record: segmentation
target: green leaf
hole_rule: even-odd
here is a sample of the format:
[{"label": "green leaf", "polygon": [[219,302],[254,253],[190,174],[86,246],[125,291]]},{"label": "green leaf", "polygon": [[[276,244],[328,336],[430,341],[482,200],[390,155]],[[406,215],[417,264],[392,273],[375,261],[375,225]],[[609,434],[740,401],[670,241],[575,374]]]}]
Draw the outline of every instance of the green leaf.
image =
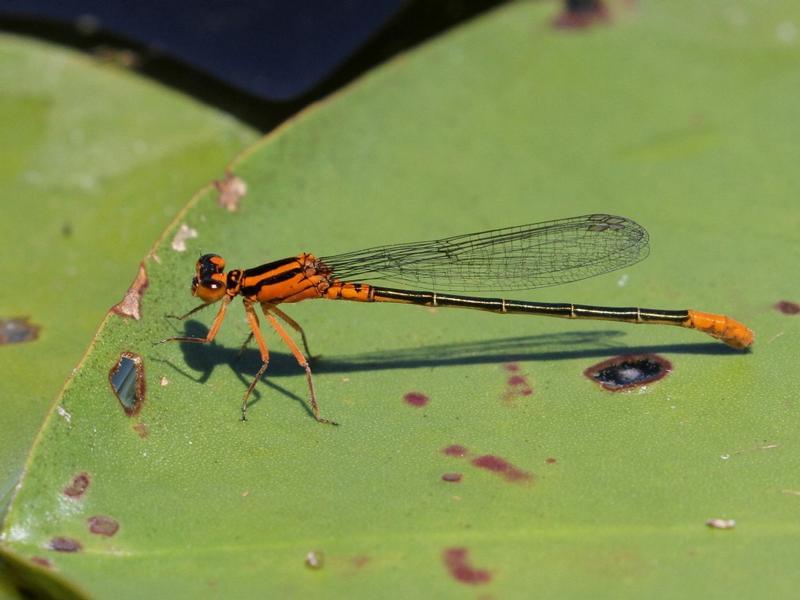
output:
[{"label": "green leaf", "polygon": [[137,271],[137,263],[191,193],[222,173],[230,155],[254,139],[254,132],[231,118],[135,76],[111,64],[94,61],[71,51],[9,35],[0,36],[0,144],[6,150],[0,163],[0,180],[6,192],[0,228],[0,251],[4,258],[0,319],[26,317],[40,332],[35,342],[10,344],[0,349],[3,371],[14,374],[0,379],[4,426],[0,442],[0,514],[4,511],[34,437],[62,384],[85,350],[87,342],[108,309],[120,300]]},{"label": "green leaf", "polygon": [[[223,595],[389,597],[476,595],[586,597],[789,597],[800,582],[793,564],[800,548],[793,519],[799,503],[796,379],[791,377],[800,320],[772,308],[777,301],[800,299],[796,282],[799,172],[793,168],[798,127],[792,94],[798,82],[796,45],[786,33],[799,17],[793,3],[668,3],[620,8],[612,22],[584,31],[553,29],[554,4],[513,3],[375,72],[253,147],[232,166],[249,188],[238,213],[221,210],[211,189],[193,199],[146,262],[150,285],[143,299],[141,322],[110,316],[60,401],[70,420],[53,413],[40,438],[4,527],[5,551],[23,558],[42,557],[93,595],[118,597]],[[726,312],[753,327],[758,336],[753,353],[738,353],[699,333],[675,328],[541,319],[377,304],[306,302],[285,309],[304,326],[317,359],[313,365],[322,414],[341,426],[318,425],[309,414],[305,377],[276,335],[264,333],[272,352],[269,371],[254,393],[247,423],[238,419],[242,394],[261,364],[254,348],[236,355],[248,332],[241,307],[233,305],[214,344],[152,344],[172,335],[206,335],[214,308],[179,323],[164,317],[192,309],[188,288],[198,254],[217,251],[234,267],[249,267],[304,251],[328,255],[378,244],[416,240],[598,211],[627,215],[648,227],[653,242],[649,261],[618,273],[517,298]],[[588,367],[617,354],[659,353],[674,366],[666,378],[632,392],[608,393],[582,374]],[[128,418],[109,387],[108,373],[123,350],[141,354],[147,395],[138,415]],[[171,239],[182,224],[198,230],[186,253],[172,250]],[[120,526],[112,537],[91,534],[88,519],[112,517]],[[80,542],[77,553],[47,550],[59,536]],[[733,530],[713,530],[705,524],[711,518],[736,519]],[[515,478],[480,466],[501,465],[500,458],[517,469]],[[86,473],[88,488],[75,498],[73,479]],[[403,400],[412,391],[430,399],[422,408]],[[321,553],[321,569],[307,566],[308,552]],[[455,444],[465,447],[465,457],[442,452]]]}]

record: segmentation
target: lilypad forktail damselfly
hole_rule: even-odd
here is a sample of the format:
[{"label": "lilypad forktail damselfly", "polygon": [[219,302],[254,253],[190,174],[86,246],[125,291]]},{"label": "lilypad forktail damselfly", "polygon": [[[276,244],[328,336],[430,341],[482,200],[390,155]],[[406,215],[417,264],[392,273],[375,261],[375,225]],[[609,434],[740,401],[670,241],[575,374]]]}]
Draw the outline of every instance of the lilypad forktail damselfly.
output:
[{"label": "lilypad forktail damselfly", "polygon": [[[753,332],[744,325],[724,315],[688,310],[667,310],[632,307],[610,307],[564,303],[544,303],[507,299],[457,295],[446,292],[469,290],[499,291],[524,290],[559,285],[620,269],[644,259],[649,251],[647,230],[628,218],[601,213],[427,241],[390,245],[326,257],[304,253],[248,269],[225,270],[225,260],[216,254],[204,254],[197,262],[191,290],[203,303],[179,319],[185,318],[221,300],[221,305],[206,337],[172,337],[161,341],[208,343],[215,339],[230,303],[238,294],[242,296],[248,324],[259,348],[263,363],[244,395],[241,411],[245,421],[249,396],[269,365],[269,354],[254,306],[259,305],[270,325],[275,329],[306,373],[312,413],[318,422],[333,423],[320,415],[311,372],[307,358],[278,320],[300,334],[305,351],[309,355],[306,336],[301,326],[280,309],[279,305],[317,298],[363,302],[391,302],[425,306],[470,308],[504,314],[523,314],[578,319],[590,319],[643,324],[673,325],[702,331],[737,349],[747,349],[753,342]],[[364,282],[377,279],[421,285],[438,291],[418,291],[378,286]]]}]

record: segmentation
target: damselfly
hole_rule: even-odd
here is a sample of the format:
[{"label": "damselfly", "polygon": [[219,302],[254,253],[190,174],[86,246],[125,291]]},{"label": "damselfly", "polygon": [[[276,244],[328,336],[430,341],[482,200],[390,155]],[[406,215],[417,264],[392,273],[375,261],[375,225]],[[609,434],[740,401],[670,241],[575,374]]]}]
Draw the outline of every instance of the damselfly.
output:
[{"label": "damselfly", "polygon": [[[673,325],[700,330],[739,350],[751,346],[754,333],[740,322],[722,315],[689,310],[667,310],[631,307],[609,307],[563,303],[544,303],[441,293],[468,290],[525,290],[563,284],[620,269],[644,259],[648,252],[648,234],[644,228],[627,218],[603,214],[588,215],[421,242],[390,245],[326,257],[304,253],[249,269],[235,269],[225,272],[225,261],[216,254],[205,254],[198,259],[191,292],[204,302],[180,319],[221,300],[220,308],[206,337],[173,337],[161,341],[209,343],[215,338],[231,301],[241,294],[249,326],[260,350],[262,364],[242,400],[242,420],[246,419],[249,396],[269,365],[269,354],[254,306],[258,304],[267,320],[285,342],[306,374],[312,412],[318,422],[333,423],[320,415],[308,359],[280,323],[279,319],[300,334],[306,354],[310,354],[303,328],[277,306],[315,298],[364,302],[392,302],[434,307],[462,307],[504,314],[525,314],[577,319],[592,319],[633,323]],[[383,287],[364,282],[378,279],[422,285],[438,291],[418,291]]]}]

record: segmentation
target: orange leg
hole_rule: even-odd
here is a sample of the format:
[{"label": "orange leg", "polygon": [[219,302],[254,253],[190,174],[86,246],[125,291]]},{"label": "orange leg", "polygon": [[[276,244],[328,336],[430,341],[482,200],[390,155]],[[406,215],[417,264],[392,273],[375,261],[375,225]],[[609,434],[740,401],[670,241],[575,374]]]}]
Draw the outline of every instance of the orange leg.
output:
[{"label": "orange leg", "polygon": [[308,345],[306,335],[301,325],[281,310],[275,306],[267,304],[267,310],[277,316],[301,335],[303,345],[305,352],[308,356],[309,360],[313,360],[313,357]]},{"label": "orange leg", "polygon": [[250,302],[246,301],[244,303],[247,320],[251,330],[251,335],[247,340],[249,343],[250,337],[255,337],[260,351],[262,361],[262,365],[255,377],[249,386],[244,396],[241,409],[242,411],[241,420],[245,421],[249,397],[258,382],[267,369],[269,362],[269,353],[265,342],[261,333],[258,318]]},{"label": "orange leg", "polygon": [[284,341],[295,357],[299,365],[305,370],[310,394],[310,402],[313,415],[318,422],[338,425],[338,423],[321,417],[316,397],[311,370],[307,360],[296,344],[274,316],[269,312],[275,308],[262,304],[262,309],[270,324]]},{"label": "orange leg", "polygon": [[[301,335],[304,349],[310,361],[314,359],[308,345],[306,335],[301,325],[284,312],[273,305],[265,302],[262,306],[265,306],[268,311],[273,313],[280,318]],[[237,355],[237,359],[242,355],[254,336],[252,332],[251,332],[242,345]]]},{"label": "orange leg", "polygon": [[[202,338],[196,337],[189,337],[181,336],[168,338],[160,341],[158,344],[164,343],[170,341],[177,341],[197,343],[211,343],[216,336],[225,316],[227,308],[231,301],[231,296],[225,296],[222,300],[220,308],[206,337]],[[209,305],[205,304],[194,309],[182,317],[177,317],[181,320]]]}]

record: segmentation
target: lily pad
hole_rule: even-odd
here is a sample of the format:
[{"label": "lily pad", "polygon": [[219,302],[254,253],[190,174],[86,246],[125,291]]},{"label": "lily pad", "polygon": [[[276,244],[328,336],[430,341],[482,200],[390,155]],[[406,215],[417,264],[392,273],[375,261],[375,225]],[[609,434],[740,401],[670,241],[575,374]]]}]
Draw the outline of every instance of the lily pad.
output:
[{"label": "lily pad", "polygon": [[78,363],[92,335],[108,309],[121,300],[148,248],[192,192],[222,174],[230,155],[255,139],[255,132],[235,120],[105,62],[95,61],[72,51],[10,35],[0,36],[0,143],[4,149],[0,178],[5,190],[0,240],[3,261],[0,318],[4,323],[21,323],[37,332],[35,342],[18,337],[4,340],[0,355],[6,377],[0,378],[0,397],[4,398],[0,443],[0,512],[4,511],[36,432],[73,367]]},{"label": "lily pad", "polygon": [[[579,31],[553,27],[557,7],[534,2],[510,5],[374,72],[249,150],[231,166],[248,187],[236,213],[219,208],[212,188],[194,197],[145,262],[149,281],[139,322],[110,315],[58,404],[72,419],[52,414],[36,446],[4,527],[4,551],[24,561],[39,558],[93,595],[118,597],[224,595],[428,597],[456,596],[667,597],[790,596],[796,588],[794,517],[799,501],[796,383],[790,378],[800,320],[772,308],[777,301],[797,301],[798,213],[793,207],[800,176],[792,167],[798,126],[790,93],[797,86],[796,49],[785,33],[799,15],[791,3],[674,3],[620,9],[605,25]],[[276,335],[265,334],[273,355],[264,382],[256,386],[246,423],[239,420],[240,399],[261,363],[255,349],[237,353],[248,332],[241,307],[233,305],[213,345],[153,344],[170,335],[206,335],[214,308],[178,322],[165,317],[194,307],[188,291],[197,255],[217,251],[233,267],[249,267],[306,251],[324,256],[373,245],[430,238],[591,212],[624,214],[647,226],[653,243],[649,260],[619,273],[516,297],[546,301],[684,308],[730,313],[757,331],[755,351],[743,354],[692,331],[375,304],[311,301],[286,308],[308,333],[322,414],[341,425],[320,425],[309,414],[305,376]],[[672,367],[665,377],[630,392],[609,392],[583,374],[591,365],[622,355],[661,355]],[[142,356],[146,396],[136,416],[129,416],[110,388],[109,373],[124,351]],[[173,237],[183,225],[198,232],[184,253],[172,249]],[[99,517],[114,535],[92,533]]]}]

